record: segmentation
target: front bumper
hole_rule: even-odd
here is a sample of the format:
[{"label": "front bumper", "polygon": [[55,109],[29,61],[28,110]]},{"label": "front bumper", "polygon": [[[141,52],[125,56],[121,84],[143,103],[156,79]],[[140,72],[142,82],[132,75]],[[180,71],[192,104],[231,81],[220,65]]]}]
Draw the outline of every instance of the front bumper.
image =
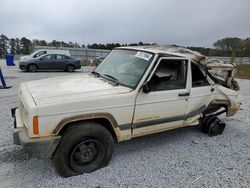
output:
[{"label": "front bumper", "polygon": [[27,70],[27,66],[25,65],[20,65],[19,63],[19,68],[22,70]]},{"label": "front bumper", "polygon": [[82,66],[81,65],[77,65],[76,64],[75,69],[81,69]]},{"label": "front bumper", "polygon": [[26,152],[37,158],[51,158],[53,153],[55,150],[58,144],[61,139],[61,136],[53,136],[37,138],[30,138],[27,134],[25,128],[21,125],[20,117],[19,119],[19,114],[16,114],[16,112],[19,113],[18,109],[14,110],[12,108],[12,114],[14,117],[14,127],[13,136],[14,144],[22,146]]}]

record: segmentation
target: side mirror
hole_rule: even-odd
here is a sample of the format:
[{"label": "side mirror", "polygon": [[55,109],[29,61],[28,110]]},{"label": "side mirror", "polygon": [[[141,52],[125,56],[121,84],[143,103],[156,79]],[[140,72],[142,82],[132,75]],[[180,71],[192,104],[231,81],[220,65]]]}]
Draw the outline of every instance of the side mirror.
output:
[{"label": "side mirror", "polygon": [[147,82],[143,84],[142,89],[143,93],[147,93],[146,94],[150,92],[150,87],[149,82]]}]

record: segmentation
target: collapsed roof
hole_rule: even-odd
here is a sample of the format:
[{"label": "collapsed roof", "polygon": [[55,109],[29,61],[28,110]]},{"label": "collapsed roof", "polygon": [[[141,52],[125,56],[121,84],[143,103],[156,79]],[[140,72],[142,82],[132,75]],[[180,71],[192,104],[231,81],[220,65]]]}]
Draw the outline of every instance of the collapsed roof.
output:
[{"label": "collapsed roof", "polygon": [[119,48],[123,49],[128,49],[141,50],[150,52],[160,54],[165,54],[180,57],[185,57],[190,59],[196,62],[200,62],[201,60],[205,60],[206,56],[205,56],[198,52],[190,50],[186,48],[174,46],[165,45],[167,46],[159,45],[153,45],[151,46],[140,46],[122,47]]},{"label": "collapsed roof", "polygon": [[237,83],[234,78],[236,71],[236,65],[232,63],[225,63],[216,59],[206,59],[206,56],[205,56],[198,52],[190,50],[186,48],[174,46],[166,46],[156,45],[158,46],[152,45],[154,46],[137,46],[121,47],[117,49],[128,49],[145,51],[158,54],[163,54],[178,57],[182,57],[190,59],[204,67],[210,73],[210,77],[213,78],[213,81],[224,86],[235,90],[239,90],[239,87]]}]

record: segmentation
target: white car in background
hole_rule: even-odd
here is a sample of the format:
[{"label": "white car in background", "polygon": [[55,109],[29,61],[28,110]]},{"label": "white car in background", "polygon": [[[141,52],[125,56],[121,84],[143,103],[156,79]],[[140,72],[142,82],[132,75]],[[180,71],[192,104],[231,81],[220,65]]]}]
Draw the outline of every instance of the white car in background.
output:
[{"label": "white car in background", "polygon": [[29,59],[37,58],[43,55],[48,54],[58,54],[70,56],[70,52],[69,50],[65,50],[51,49],[40,49],[42,50],[38,50],[29,55],[23,56],[20,57],[20,60]]}]

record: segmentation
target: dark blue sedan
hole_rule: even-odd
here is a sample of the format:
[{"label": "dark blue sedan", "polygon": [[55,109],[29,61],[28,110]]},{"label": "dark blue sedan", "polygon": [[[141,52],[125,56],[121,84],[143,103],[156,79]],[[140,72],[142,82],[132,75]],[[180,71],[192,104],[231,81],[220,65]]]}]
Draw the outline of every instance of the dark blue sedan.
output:
[{"label": "dark blue sedan", "polygon": [[80,69],[81,68],[80,61],[73,58],[72,57],[60,54],[47,54],[38,58],[32,59],[26,59],[19,62],[19,67],[22,71],[23,70],[31,72],[35,72],[39,70],[61,70],[65,71],[72,72],[76,69]]}]

